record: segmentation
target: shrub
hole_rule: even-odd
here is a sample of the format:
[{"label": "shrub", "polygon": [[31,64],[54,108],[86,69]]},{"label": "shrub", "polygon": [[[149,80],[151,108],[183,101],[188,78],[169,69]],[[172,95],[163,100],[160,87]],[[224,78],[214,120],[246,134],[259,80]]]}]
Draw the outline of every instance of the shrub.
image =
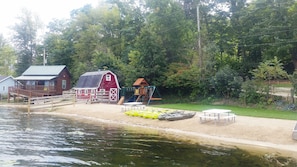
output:
[{"label": "shrub", "polygon": [[242,91],[239,96],[241,101],[245,104],[257,104],[266,103],[265,92],[266,92],[265,88],[266,88],[262,83],[255,80],[251,80],[247,79],[242,85]]},{"label": "shrub", "polygon": [[294,91],[294,95],[297,95],[297,72],[296,71],[291,75],[289,75],[289,79],[291,82],[293,86]]},{"label": "shrub", "polygon": [[236,71],[232,70],[229,66],[225,66],[219,70],[211,80],[211,85],[215,92],[217,96],[221,97],[230,98],[239,97],[239,95],[241,91],[242,78],[240,77]]}]

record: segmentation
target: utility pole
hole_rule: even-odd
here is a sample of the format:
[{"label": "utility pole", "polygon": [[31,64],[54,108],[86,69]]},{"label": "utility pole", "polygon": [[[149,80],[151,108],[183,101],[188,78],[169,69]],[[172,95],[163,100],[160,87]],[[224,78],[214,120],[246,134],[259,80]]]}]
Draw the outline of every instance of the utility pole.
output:
[{"label": "utility pole", "polygon": [[43,50],[43,66],[45,66],[46,62],[45,47]]},{"label": "utility pole", "polygon": [[202,69],[203,61],[201,46],[201,38],[200,23],[200,8],[199,10],[200,6],[200,0],[197,5],[197,22],[198,38],[198,47],[197,45],[198,49],[199,63],[200,69]]}]

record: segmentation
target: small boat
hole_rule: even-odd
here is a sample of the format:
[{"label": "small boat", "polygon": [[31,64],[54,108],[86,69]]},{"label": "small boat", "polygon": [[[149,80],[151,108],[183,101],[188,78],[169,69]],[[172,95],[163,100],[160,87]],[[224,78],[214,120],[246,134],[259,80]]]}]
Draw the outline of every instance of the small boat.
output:
[{"label": "small boat", "polygon": [[195,116],[196,112],[191,112],[177,111],[173,111],[175,112],[166,113],[159,115],[158,119],[160,120],[164,120],[173,121],[187,119],[191,118]]},{"label": "small boat", "polygon": [[185,111],[181,111],[177,110],[178,111],[168,112],[164,113],[159,115],[158,119],[161,120],[165,120],[169,117],[173,115],[179,114],[183,114],[184,112]]}]

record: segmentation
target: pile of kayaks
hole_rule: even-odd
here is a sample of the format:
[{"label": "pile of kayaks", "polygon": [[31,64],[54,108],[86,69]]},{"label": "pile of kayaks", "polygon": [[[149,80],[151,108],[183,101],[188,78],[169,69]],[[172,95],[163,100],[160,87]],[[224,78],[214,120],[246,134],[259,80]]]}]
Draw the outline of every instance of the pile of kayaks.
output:
[{"label": "pile of kayaks", "polygon": [[139,117],[151,119],[165,120],[172,121],[178,120],[187,119],[191,118],[195,116],[196,112],[187,112],[178,110],[174,111],[166,110],[130,110],[125,112],[125,114],[129,116]]},{"label": "pile of kayaks", "polygon": [[168,112],[168,110],[129,110],[124,113],[129,116],[139,117],[153,119],[158,119],[161,114]]}]

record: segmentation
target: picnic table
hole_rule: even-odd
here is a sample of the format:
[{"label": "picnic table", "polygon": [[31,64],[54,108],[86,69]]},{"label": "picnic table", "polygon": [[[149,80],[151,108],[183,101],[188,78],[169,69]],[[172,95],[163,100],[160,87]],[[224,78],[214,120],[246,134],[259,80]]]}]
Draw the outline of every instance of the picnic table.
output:
[{"label": "picnic table", "polygon": [[202,112],[203,114],[199,116],[200,118],[200,122],[203,123],[207,121],[215,121],[213,122],[218,123],[222,121],[222,120],[226,122],[232,121],[235,122],[235,115],[231,110],[223,109],[210,109],[206,110],[203,110]]},{"label": "picnic table", "polygon": [[145,107],[142,102],[125,102],[127,103],[123,103],[122,111],[133,110],[143,110]]}]

